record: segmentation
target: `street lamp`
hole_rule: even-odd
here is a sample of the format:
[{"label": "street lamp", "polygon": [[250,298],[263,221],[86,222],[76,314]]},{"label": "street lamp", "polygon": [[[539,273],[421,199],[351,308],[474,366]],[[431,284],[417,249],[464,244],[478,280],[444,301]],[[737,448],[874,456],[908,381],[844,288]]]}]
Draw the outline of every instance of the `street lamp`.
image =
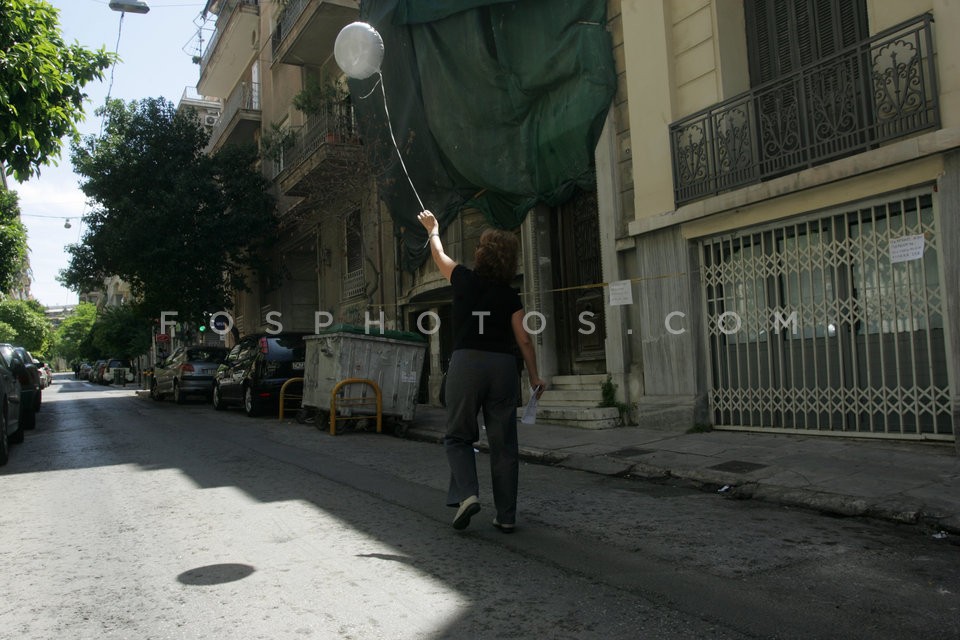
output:
[{"label": "street lamp", "polygon": [[149,12],[149,6],[142,0],[110,0],[109,5],[110,9],[123,13],[128,12],[130,13],[145,14]]}]

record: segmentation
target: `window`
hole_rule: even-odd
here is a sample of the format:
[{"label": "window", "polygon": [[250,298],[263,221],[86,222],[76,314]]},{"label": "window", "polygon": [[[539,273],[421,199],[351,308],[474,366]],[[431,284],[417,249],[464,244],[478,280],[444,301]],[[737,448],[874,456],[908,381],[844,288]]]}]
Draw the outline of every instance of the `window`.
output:
[{"label": "window", "polygon": [[868,26],[865,0],[746,0],[745,14],[751,86],[755,86],[796,71],[808,64],[818,61],[868,37]]}]

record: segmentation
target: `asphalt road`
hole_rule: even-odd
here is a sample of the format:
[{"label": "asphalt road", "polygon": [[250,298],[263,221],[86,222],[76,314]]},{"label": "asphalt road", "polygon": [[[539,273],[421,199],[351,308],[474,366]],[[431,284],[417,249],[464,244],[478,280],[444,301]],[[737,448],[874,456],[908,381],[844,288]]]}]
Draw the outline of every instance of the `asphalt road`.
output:
[{"label": "asphalt road", "polygon": [[534,465],[521,467],[521,501],[517,533],[505,536],[489,525],[494,511],[486,507],[464,533],[450,528],[453,511],[443,506],[447,467],[440,446],[369,433],[347,433],[334,438],[309,426],[215,410],[201,401],[180,406],[136,396],[132,388],[101,387],[62,376],[45,393],[37,424],[0,472],[0,638],[632,638],[960,638],[960,546],[912,527],[836,518],[693,490]]}]

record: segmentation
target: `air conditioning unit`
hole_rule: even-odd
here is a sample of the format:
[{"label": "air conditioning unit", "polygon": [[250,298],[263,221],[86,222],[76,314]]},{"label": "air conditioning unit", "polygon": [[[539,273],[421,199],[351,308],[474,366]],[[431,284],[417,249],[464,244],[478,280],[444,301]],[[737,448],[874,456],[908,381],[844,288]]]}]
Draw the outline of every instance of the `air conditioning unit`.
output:
[{"label": "air conditioning unit", "polygon": [[213,126],[217,123],[219,116],[215,115],[204,115],[204,124],[207,126]]}]

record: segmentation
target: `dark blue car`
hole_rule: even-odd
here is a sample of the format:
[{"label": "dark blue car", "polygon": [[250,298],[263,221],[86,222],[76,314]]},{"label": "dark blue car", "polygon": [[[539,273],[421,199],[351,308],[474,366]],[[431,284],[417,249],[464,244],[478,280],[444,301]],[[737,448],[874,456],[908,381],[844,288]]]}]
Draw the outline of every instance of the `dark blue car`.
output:
[{"label": "dark blue car", "polygon": [[[232,405],[242,406],[248,415],[255,416],[270,408],[279,407],[279,395],[282,385],[291,378],[303,376],[306,347],[303,333],[280,333],[275,335],[267,334],[256,334],[244,337],[228,354],[215,375],[212,400],[214,408],[223,409]],[[301,393],[302,388],[290,389],[290,393]]]}]

